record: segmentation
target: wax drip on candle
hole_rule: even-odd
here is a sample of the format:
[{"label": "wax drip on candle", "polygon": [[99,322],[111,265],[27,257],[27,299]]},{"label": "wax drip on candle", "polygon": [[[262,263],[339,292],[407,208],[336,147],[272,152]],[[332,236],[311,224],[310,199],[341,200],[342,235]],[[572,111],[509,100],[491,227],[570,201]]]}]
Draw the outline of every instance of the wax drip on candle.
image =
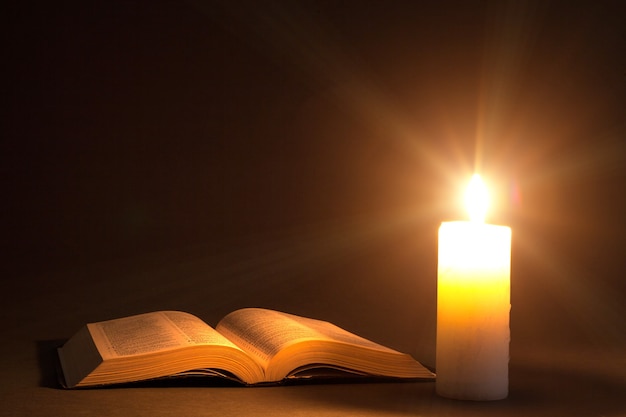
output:
[{"label": "wax drip on candle", "polygon": [[489,206],[489,194],[486,186],[482,180],[479,174],[474,174],[471,179],[465,194],[465,204],[469,214],[470,220],[473,222],[483,223],[485,219],[488,206]]}]

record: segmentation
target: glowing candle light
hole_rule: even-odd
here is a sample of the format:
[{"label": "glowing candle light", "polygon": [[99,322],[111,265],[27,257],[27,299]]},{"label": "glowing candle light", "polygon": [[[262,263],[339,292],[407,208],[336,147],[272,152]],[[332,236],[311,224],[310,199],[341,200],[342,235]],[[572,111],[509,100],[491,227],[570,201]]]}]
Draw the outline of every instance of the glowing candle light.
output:
[{"label": "glowing candle light", "polygon": [[506,398],[508,394],[510,279],[511,228],[507,227],[485,224],[484,220],[489,202],[487,189],[478,175],[474,175],[466,192],[466,203],[471,221],[443,222],[439,230],[439,243],[437,307],[436,390],[439,395],[450,398],[470,400],[496,400]]}]

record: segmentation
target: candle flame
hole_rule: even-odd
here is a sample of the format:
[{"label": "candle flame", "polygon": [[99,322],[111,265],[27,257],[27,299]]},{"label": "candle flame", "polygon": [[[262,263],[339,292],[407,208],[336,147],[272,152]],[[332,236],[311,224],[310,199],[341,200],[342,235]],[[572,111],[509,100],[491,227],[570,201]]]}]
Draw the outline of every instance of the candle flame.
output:
[{"label": "candle flame", "polygon": [[474,174],[471,179],[465,194],[465,202],[469,215],[471,221],[476,222],[484,222],[489,204],[489,196],[487,188],[479,174]]}]

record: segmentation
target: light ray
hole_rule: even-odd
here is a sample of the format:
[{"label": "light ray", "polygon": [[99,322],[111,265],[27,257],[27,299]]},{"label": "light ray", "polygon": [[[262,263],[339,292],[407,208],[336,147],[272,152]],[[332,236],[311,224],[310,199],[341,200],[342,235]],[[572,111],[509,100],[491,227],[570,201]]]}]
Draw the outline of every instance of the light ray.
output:
[{"label": "light ray", "polygon": [[[427,166],[429,172],[459,188],[469,172],[480,171],[492,179],[500,177],[505,184],[514,186],[518,222],[537,232],[545,227],[548,234],[558,228],[579,227],[577,213],[558,212],[558,196],[550,196],[550,191],[564,183],[571,183],[591,175],[601,178],[625,164],[622,141],[611,137],[610,129],[623,131],[624,127],[608,127],[606,131],[588,130],[589,139],[599,138],[597,147],[563,148],[572,136],[580,135],[582,122],[567,120],[563,122],[542,114],[550,110],[536,95],[526,102],[519,101],[529,77],[527,73],[539,35],[543,9],[536,2],[501,2],[491,16],[484,39],[484,66],[478,94],[473,155],[462,147],[463,140],[453,128],[454,113],[440,105],[440,117],[444,122],[439,134],[448,146],[433,147],[432,142],[418,140],[425,133],[384,94],[342,47],[341,37],[296,6],[276,5],[255,9],[234,29],[247,39],[255,39],[260,49],[273,51],[280,61],[327,85],[340,103],[382,131],[402,149],[415,158],[415,163]],[[439,207],[435,204],[426,204],[424,208],[403,215],[390,210],[383,216],[365,221],[342,221],[334,225],[329,222],[302,233],[295,231],[276,241],[264,254],[237,265],[236,275],[255,276],[274,273],[279,269],[301,268],[343,256],[360,246],[376,240],[401,224],[405,226],[421,216],[431,216]],[[564,292],[569,313],[583,321],[599,320],[603,313],[614,314],[618,309],[602,291],[594,291],[587,274],[568,267],[568,260],[562,259],[535,235],[527,234],[520,239],[520,259],[512,261],[533,263],[552,281],[545,286],[548,292]],[[201,2],[194,1],[198,9],[206,8]],[[573,44],[563,46],[568,50],[576,49]],[[578,40],[584,35],[576,34]]]}]

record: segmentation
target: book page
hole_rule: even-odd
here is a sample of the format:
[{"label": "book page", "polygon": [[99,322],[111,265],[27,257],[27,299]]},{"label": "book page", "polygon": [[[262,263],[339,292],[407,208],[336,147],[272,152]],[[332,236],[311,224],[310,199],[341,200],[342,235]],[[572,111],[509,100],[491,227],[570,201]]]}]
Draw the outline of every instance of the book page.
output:
[{"label": "book page", "polygon": [[284,346],[295,338],[306,338],[317,337],[316,333],[292,320],[284,314],[276,311],[253,308],[246,308],[230,313],[220,321],[216,327],[218,331],[250,354],[255,356],[265,366],[273,356],[281,350]]},{"label": "book page", "polygon": [[197,317],[187,313],[174,311],[161,311],[95,323],[88,324],[88,328],[103,359],[145,354],[160,351],[164,351],[199,344],[222,345],[238,348],[231,342]]},{"label": "book page", "polygon": [[313,319],[303,317],[293,316],[294,320],[308,327],[324,338],[339,342],[384,352],[393,353],[400,353],[392,349],[359,336],[348,331],[329,322]]},{"label": "book page", "polygon": [[232,312],[219,322],[216,329],[238,345],[245,351],[254,355],[260,359],[263,364],[267,365],[271,359],[283,349],[293,343],[308,340],[330,340],[364,347],[375,350],[395,353],[396,351],[362,338],[328,322],[302,317],[276,311],[256,308],[248,308]]}]

